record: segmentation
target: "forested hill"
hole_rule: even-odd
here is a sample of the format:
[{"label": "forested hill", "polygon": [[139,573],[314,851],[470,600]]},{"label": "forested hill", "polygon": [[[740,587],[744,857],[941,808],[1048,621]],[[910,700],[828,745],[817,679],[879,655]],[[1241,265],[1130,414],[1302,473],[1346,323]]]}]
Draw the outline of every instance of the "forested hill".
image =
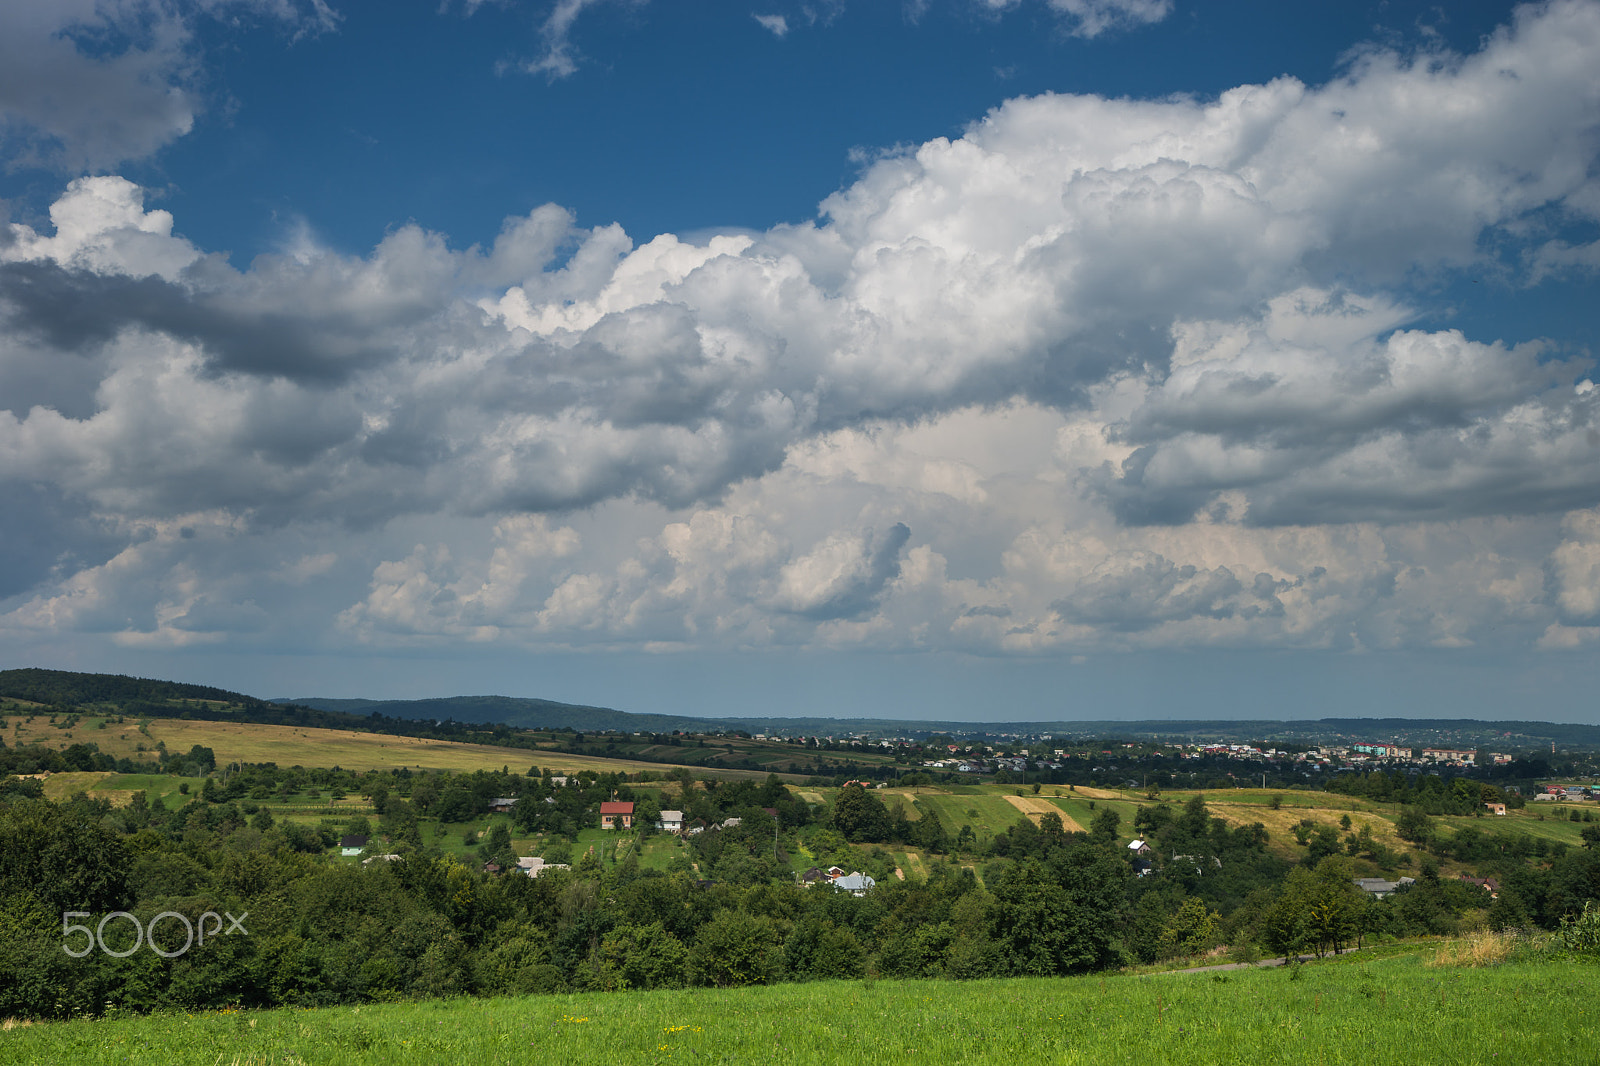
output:
[{"label": "forested hill", "polygon": [[[329,711],[362,715],[377,714],[397,719],[489,723],[525,729],[572,729],[583,732],[664,733],[719,733],[736,731],[814,736],[843,736],[847,735],[900,736],[952,732],[968,735],[987,730],[1014,730],[1021,727],[965,723],[873,719],[745,717],[717,718],[629,712],[600,707],[569,704],[542,699],[499,696],[460,696],[439,698],[388,701],[302,697],[275,701]],[[1039,724],[1027,726],[1029,731],[1039,732]]]},{"label": "forested hill", "polygon": [[706,719],[658,714],[631,713],[600,707],[570,704],[541,699],[498,696],[462,696],[456,697],[388,701],[302,697],[281,701],[317,709],[365,716],[375,714],[401,719],[487,723],[529,729],[572,729],[584,732],[713,732],[749,729],[750,723],[742,720]]},{"label": "forested hill", "polygon": [[[452,720],[448,714],[441,719],[416,716],[390,716],[363,705],[361,714],[266,700],[220,688],[122,676],[26,668],[0,671],[0,700],[24,700],[57,709],[158,718],[248,722],[253,724],[346,730],[515,747],[534,747],[534,741],[518,727],[494,722]],[[583,727],[585,731],[603,728],[596,725]]]},{"label": "forested hill", "polygon": [[74,672],[32,668],[0,670],[0,698],[19,699],[49,705],[74,705],[104,703],[151,702],[163,703],[178,700],[200,700],[235,704],[256,705],[266,702],[253,697],[215,687],[118,675]]}]

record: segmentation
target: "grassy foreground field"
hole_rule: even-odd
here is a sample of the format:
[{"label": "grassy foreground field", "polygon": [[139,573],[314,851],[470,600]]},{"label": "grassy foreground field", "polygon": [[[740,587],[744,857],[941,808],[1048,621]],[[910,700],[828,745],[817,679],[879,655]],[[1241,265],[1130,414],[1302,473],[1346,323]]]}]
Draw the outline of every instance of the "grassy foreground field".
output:
[{"label": "grassy foreground field", "polygon": [[0,1063],[99,1064],[138,1062],[208,1066],[263,1064],[473,1063],[481,1064],[561,1062],[573,1066],[682,1062],[772,1063],[995,1064],[1309,1064],[1381,1066],[1436,1062],[1532,1066],[1590,1061],[1600,1039],[1599,972],[1590,964],[1510,963],[1488,968],[1429,968],[1413,955],[1363,961],[1354,956],[1306,966],[1296,974],[1282,969],[1129,977],[948,982],[839,982],[739,989],[442,1001],[320,1010],[222,1013],[66,1022],[0,1030]]}]

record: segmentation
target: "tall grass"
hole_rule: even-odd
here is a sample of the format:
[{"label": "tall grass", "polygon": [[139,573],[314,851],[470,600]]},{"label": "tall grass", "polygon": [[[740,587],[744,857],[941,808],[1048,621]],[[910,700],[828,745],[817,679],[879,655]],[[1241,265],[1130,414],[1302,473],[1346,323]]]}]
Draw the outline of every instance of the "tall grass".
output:
[{"label": "tall grass", "polygon": [[1359,1066],[1413,1066],[1425,1062],[1571,1066],[1600,1045],[1593,970],[1514,960],[1496,967],[1429,968],[1412,956],[1365,962],[1349,959],[1301,967],[1295,980],[1281,968],[1206,974],[957,982],[840,982],[755,988],[445,1001],[306,1011],[291,1010],[140,1017],[37,1025],[0,1031],[0,1063],[231,1065],[253,1064],[488,1063],[560,1062],[565,1066],[615,1066],[627,1063],[760,1063],[987,1064],[1058,1063],[1100,1066],[1296,1063]]},{"label": "tall grass", "polygon": [[1522,942],[1515,933],[1482,931],[1471,934],[1460,940],[1449,941],[1440,946],[1434,955],[1424,962],[1425,966],[1434,968],[1447,967],[1480,967],[1500,964],[1509,959]]}]

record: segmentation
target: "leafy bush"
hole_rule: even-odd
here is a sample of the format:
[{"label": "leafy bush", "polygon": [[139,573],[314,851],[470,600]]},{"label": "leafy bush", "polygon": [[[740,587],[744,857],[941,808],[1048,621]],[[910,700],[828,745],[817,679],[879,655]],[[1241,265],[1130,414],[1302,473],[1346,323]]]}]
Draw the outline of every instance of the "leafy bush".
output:
[{"label": "leafy bush", "polygon": [[1553,943],[1562,950],[1582,955],[1600,957],[1600,908],[1596,908],[1592,902],[1586,902],[1582,913],[1577,916],[1563,919],[1560,927],[1553,936]]}]

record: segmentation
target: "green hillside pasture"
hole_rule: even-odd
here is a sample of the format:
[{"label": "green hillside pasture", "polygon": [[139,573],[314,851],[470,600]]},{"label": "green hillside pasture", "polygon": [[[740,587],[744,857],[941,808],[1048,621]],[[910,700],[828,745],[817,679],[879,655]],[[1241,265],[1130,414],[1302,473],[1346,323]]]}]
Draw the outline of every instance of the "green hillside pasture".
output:
[{"label": "green hillside pasture", "polygon": [[[959,792],[923,794],[916,797],[919,804],[937,811],[946,829],[953,837],[962,824],[971,824],[981,838],[1003,831],[1024,816],[1008,797],[1016,797],[1017,785],[990,785],[980,789],[962,785]],[[1094,816],[1108,806],[1121,816],[1121,834],[1124,840],[1132,840],[1134,815],[1139,804],[1131,801],[1096,799],[1092,800],[1072,791],[1066,786],[1046,785],[1035,797],[1030,788],[1023,788],[1023,799],[1042,800],[1059,809],[1065,819],[1087,830]],[[975,809],[979,815],[975,818],[966,813]]]},{"label": "green hillside pasture", "polygon": [[158,1016],[17,1026],[0,1032],[0,1062],[87,1065],[135,1062],[179,1066],[241,1066],[272,1063],[562,1063],[566,1066],[708,1062],[797,1064],[859,1062],[908,1066],[1040,1062],[1105,1066],[1295,1063],[1323,1066],[1414,1066],[1419,1062],[1569,1066],[1600,1043],[1594,968],[1518,962],[1484,969],[1429,969],[1415,956],[1359,962],[1356,957],[1310,965],[1298,971],[1263,969],[1227,973],[952,982],[837,982],[738,989],[439,1001],[340,1008]]},{"label": "green hillside pasture", "polygon": [[[1079,797],[1072,792],[1063,790],[1063,798],[1057,799],[1051,796],[1051,801],[1057,805],[1078,824],[1088,829],[1096,815],[1108,808],[1116,811],[1121,819],[1119,835],[1123,843],[1135,838],[1133,823],[1139,803],[1100,799],[1094,800]],[[1052,790],[1047,788],[1041,795]],[[1090,803],[1095,804],[1091,810]]]},{"label": "green hillside pasture", "polygon": [[[1576,847],[1584,846],[1581,831],[1588,823],[1575,823],[1570,821],[1566,810],[1534,810],[1525,809],[1500,817],[1437,817],[1435,821],[1456,831],[1469,825],[1490,836],[1498,832],[1521,834],[1554,842],[1563,842]],[[1541,813],[1547,815],[1543,821],[1536,816]]]},{"label": "green hillside pasture", "polygon": [[999,793],[981,794],[975,792],[971,794],[947,794],[931,793],[918,795],[915,800],[919,810],[936,812],[947,833],[953,839],[963,824],[970,824],[980,840],[1004,831],[1024,816]]},{"label": "green hillside pasture", "polygon": [[191,797],[180,792],[181,785],[187,784],[191,795],[198,795],[204,784],[204,778],[195,777],[185,778],[162,774],[106,774],[89,792],[97,798],[103,794],[110,793],[114,804],[119,806],[131,799],[134,792],[146,791],[151,799],[159,797],[168,805],[186,802]]}]

